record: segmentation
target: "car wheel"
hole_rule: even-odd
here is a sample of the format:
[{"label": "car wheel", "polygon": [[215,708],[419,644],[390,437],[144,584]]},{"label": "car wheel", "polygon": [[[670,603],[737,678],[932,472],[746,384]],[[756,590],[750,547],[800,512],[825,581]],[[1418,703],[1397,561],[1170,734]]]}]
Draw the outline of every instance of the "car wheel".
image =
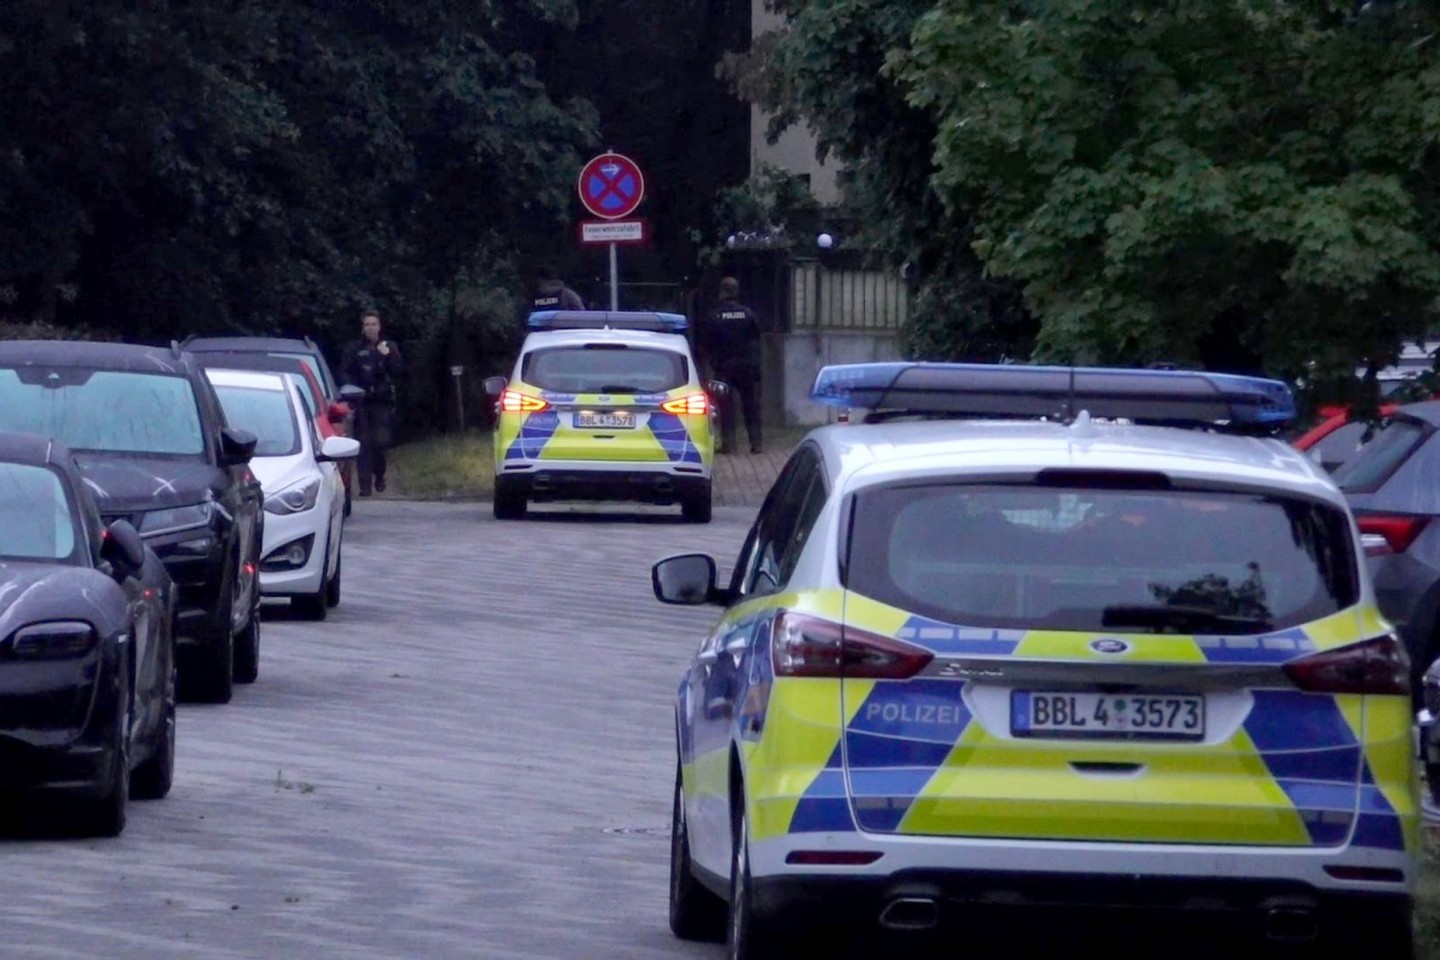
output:
[{"label": "car wheel", "polygon": [[120,668],[126,677],[119,696],[122,706],[116,722],[115,740],[112,746],[112,762],[109,788],[103,796],[83,801],[79,826],[87,836],[114,837],[120,835],[126,826],[130,776],[129,749],[130,709],[129,705],[128,672],[123,661]]},{"label": "car wheel", "polygon": [[261,633],[261,614],[257,604],[246,624],[237,636],[234,645],[234,682],[244,684],[254,683],[258,677],[258,662],[260,653]]},{"label": "car wheel", "polygon": [[496,520],[516,520],[525,518],[528,506],[527,499],[523,492],[501,478],[497,478],[495,484],[493,511]]},{"label": "car wheel", "polygon": [[219,636],[211,639],[186,659],[182,679],[186,699],[193,699],[203,703],[226,704],[233,698],[235,638],[230,626],[233,622],[231,612],[238,600],[239,588],[236,584],[224,611],[215,619],[221,624]]},{"label": "car wheel", "polygon": [[775,960],[788,955],[778,939],[779,929],[777,925],[765,921],[755,915],[753,907],[753,891],[748,854],[748,828],[743,797],[736,815],[731,870],[727,943],[729,960]]},{"label": "car wheel", "polygon": [[[322,581],[319,589],[314,594],[299,594],[292,596],[291,601],[292,609],[300,619],[319,622],[327,619],[329,607],[327,603],[329,584],[322,571]],[[328,558],[328,538],[327,540],[321,557]]]},{"label": "car wheel", "polygon": [[340,604],[341,596],[342,557],[337,556],[336,567],[331,577],[327,583],[325,602],[328,607],[333,608]]},{"label": "car wheel", "polygon": [[718,941],[725,939],[726,910],[724,901],[702,885],[693,874],[688,839],[688,833],[680,771],[677,763],[674,800],[672,812],[669,901],[669,926],[675,936],[687,940]]},{"label": "car wheel", "polygon": [[173,780],[176,734],[176,671],[172,669],[166,689],[162,717],[155,739],[151,756],[134,770],[131,776],[130,787],[130,797],[141,800],[155,800],[164,798],[170,792]]},{"label": "car wheel", "polygon": [[708,481],[703,487],[692,493],[687,494],[682,501],[682,514],[684,521],[691,523],[710,523],[712,518],[712,490],[711,485]]}]

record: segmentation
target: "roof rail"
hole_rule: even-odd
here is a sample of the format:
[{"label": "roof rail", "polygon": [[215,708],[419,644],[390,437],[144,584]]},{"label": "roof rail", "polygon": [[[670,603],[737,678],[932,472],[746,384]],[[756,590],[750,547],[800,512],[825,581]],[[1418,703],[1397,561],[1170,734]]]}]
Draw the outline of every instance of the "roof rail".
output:
[{"label": "roof rail", "polygon": [[680,314],[643,311],[538,311],[530,314],[526,326],[533,331],[576,329],[613,329],[644,330],[665,333],[683,333],[688,327],[688,319]]},{"label": "roof rail", "polygon": [[1236,433],[1270,434],[1296,419],[1297,412],[1291,388],[1279,380],[1196,371],[1147,369],[913,362],[832,365],[820,369],[812,388],[812,399],[824,404],[868,410],[866,422],[907,415],[1013,418],[1042,418],[1071,422],[1082,409],[1097,418],[1129,420],[1138,423],[1218,429]]}]

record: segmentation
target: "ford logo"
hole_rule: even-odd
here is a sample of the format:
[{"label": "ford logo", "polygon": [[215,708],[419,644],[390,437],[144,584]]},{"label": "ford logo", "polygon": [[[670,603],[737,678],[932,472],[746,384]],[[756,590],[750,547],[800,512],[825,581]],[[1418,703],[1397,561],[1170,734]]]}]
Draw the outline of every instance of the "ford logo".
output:
[{"label": "ford logo", "polygon": [[1128,652],[1130,648],[1130,644],[1122,640],[1110,638],[1102,638],[1090,642],[1089,647],[1098,653],[1107,654],[1118,654]]}]

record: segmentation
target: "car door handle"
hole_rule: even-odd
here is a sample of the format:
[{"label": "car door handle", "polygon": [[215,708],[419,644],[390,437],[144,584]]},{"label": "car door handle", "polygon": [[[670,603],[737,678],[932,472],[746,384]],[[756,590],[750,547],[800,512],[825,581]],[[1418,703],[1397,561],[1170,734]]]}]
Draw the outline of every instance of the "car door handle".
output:
[{"label": "car door handle", "polygon": [[741,636],[730,640],[725,645],[725,652],[732,655],[736,655],[744,652],[748,646],[748,638]]}]

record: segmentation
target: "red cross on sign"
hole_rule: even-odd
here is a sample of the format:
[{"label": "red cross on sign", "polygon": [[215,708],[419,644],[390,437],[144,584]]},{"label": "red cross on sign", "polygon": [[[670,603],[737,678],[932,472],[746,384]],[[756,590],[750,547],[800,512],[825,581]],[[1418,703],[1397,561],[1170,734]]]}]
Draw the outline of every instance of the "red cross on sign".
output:
[{"label": "red cross on sign", "polygon": [[595,216],[607,220],[619,219],[630,215],[639,207],[644,195],[644,178],[637,164],[625,156],[614,153],[605,153],[590,160],[581,171],[577,185],[580,198],[586,209]]}]

